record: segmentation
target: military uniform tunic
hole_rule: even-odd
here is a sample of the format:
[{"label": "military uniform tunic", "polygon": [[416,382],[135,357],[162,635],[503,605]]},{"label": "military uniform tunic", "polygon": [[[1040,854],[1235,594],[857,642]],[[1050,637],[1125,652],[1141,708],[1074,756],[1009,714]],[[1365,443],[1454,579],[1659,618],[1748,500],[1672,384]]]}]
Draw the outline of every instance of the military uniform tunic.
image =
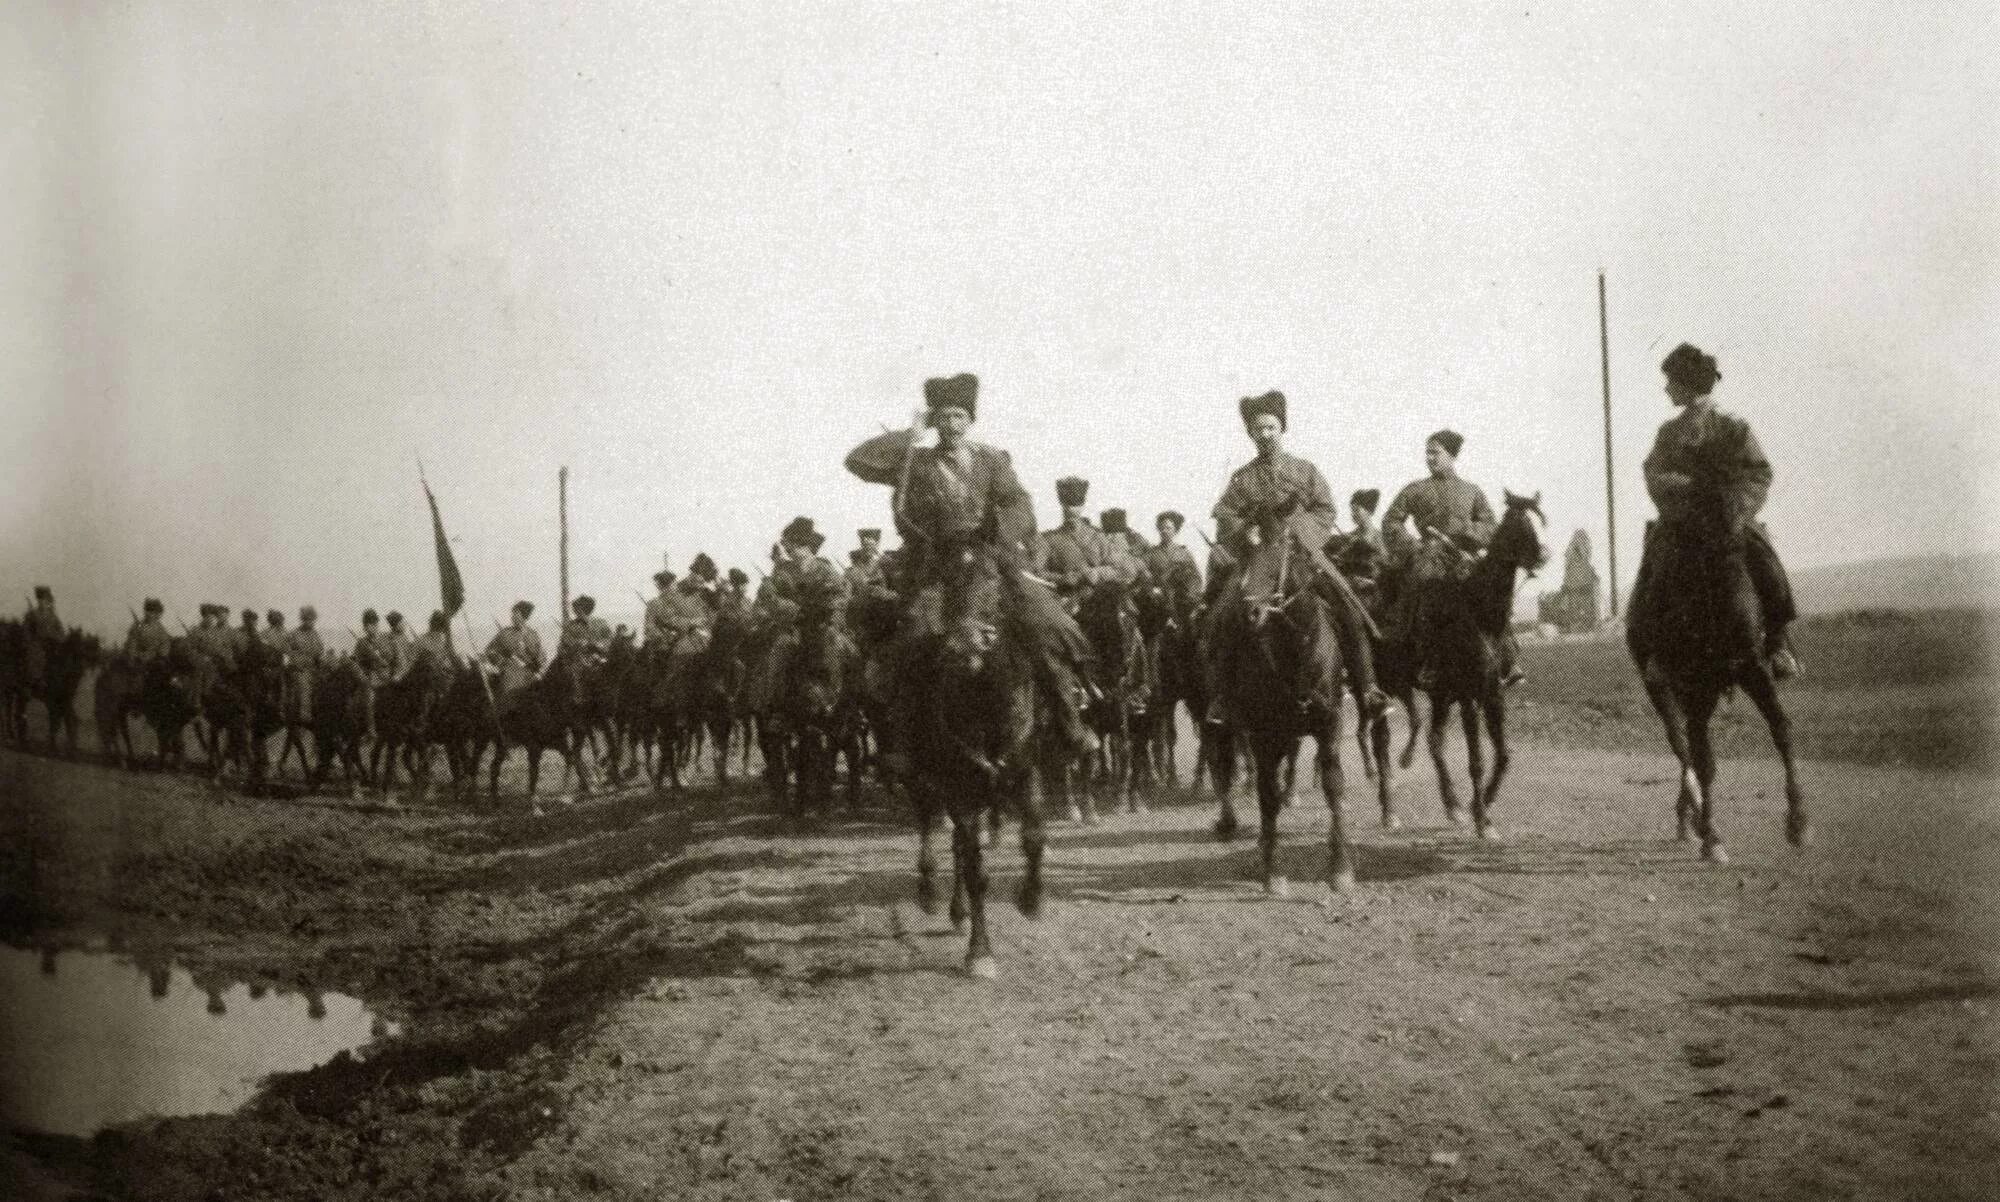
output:
[{"label": "military uniform tunic", "polygon": [[1280,451],[1267,459],[1261,456],[1235,471],[1212,512],[1218,523],[1219,540],[1239,563],[1247,558],[1249,530],[1256,529],[1264,543],[1272,542],[1284,529],[1294,530],[1309,547],[1321,547],[1334,527],[1337,514],[1329,486],[1317,467],[1308,461]]},{"label": "military uniform tunic", "polygon": [[689,633],[707,629],[714,617],[708,603],[696,593],[677,587],[656,597],[646,603],[643,635],[644,643],[649,646],[664,646],[674,644]]},{"label": "military uniform tunic", "polygon": [[1041,572],[1063,594],[1072,595],[1093,583],[1114,583],[1128,587],[1135,582],[1141,570],[1140,564],[1131,556],[1122,537],[1108,536],[1085,519],[1077,518],[1043,535],[1041,542]]},{"label": "military uniform tunic", "polygon": [[301,627],[290,632],[286,639],[285,651],[293,667],[302,669],[317,665],[324,656],[325,648],[317,629]]},{"label": "military uniform tunic", "polygon": [[1691,406],[1661,426],[1643,468],[1648,490],[1664,522],[1673,523],[1688,517],[1699,488],[1720,490],[1729,520],[1739,524],[1751,520],[1763,509],[1773,477],[1772,467],[1745,420],[1704,405]]},{"label": "military uniform tunic", "polygon": [[1201,572],[1188,548],[1177,544],[1166,546],[1152,545],[1147,548],[1143,560],[1148,576],[1154,584],[1166,590],[1180,609],[1192,608],[1201,597],[1203,586]]},{"label": "military uniform tunic", "polygon": [[137,663],[144,664],[167,655],[171,648],[171,635],[157,618],[145,618],[133,624],[128,633],[124,646],[125,654]]},{"label": "military uniform tunic", "polygon": [[614,633],[605,619],[593,615],[589,617],[574,617],[563,627],[558,646],[558,654],[588,652],[594,654],[602,654],[608,649]]},{"label": "military uniform tunic", "polygon": [[[867,482],[901,487],[892,495],[892,509],[906,548],[918,554],[959,545],[988,534],[1005,550],[1024,554],[1036,530],[1031,499],[1019,483],[1006,450],[966,441],[953,454],[937,447],[911,449],[910,431],[893,431],[869,440],[849,454],[845,462],[849,471]],[[908,460],[907,483],[902,483],[906,453]]]},{"label": "military uniform tunic", "polygon": [[1400,531],[1405,517],[1415,520],[1420,538],[1426,529],[1434,529],[1466,549],[1483,548],[1491,538],[1497,524],[1483,491],[1477,486],[1454,475],[1428,477],[1414,482],[1401,490],[1385,514],[1381,525],[1387,530]]}]

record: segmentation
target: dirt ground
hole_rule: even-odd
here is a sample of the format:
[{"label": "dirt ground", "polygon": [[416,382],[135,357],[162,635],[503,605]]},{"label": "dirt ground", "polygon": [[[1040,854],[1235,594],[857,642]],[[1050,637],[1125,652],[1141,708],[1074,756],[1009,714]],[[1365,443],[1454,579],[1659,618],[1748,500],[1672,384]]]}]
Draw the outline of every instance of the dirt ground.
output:
[{"label": "dirt ground", "polygon": [[1327,812],[1312,789],[1283,817],[1293,897],[1265,898],[1251,880],[1252,842],[1216,843],[1202,799],[1051,833],[1048,909],[1033,923],[1007,905],[1018,862],[1010,830],[996,861],[996,982],[962,976],[963,939],[914,905],[914,840],[899,812],[878,809],[799,833],[768,817],[756,789],[592,798],[543,818],[443,806],[389,814],[341,801],[224,799],[188,782],[0,750],[0,920],[10,941],[50,947],[104,937],[234,979],[351,992],[400,1020],[404,1034],[318,1070],[279,1078],[238,1115],[138,1123],[83,1141],[16,1133],[3,1169],[15,1195],[155,1198],[455,1198],[2000,1197],[2000,816],[1994,774],[1814,760],[1804,770],[1819,843],[1802,854],[1783,844],[1778,767],[1768,755],[1724,764],[1719,812],[1735,863],[1708,867],[1672,836],[1672,773],[1664,753],[1572,746],[1540,733],[1519,745],[1495,846],[1443,825],[1426,765],[1401,778],[1406,830],[1382,832],[1347,747],[1348,813],[1360,844],[1360,888],[1336,898],[1319,886]]}]

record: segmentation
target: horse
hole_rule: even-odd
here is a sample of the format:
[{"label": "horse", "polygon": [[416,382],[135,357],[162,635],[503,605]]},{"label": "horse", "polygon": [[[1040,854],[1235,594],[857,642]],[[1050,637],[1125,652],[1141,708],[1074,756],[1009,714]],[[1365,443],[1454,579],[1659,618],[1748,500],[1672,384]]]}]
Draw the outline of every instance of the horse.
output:
[{"label": "horse", "polygon": [[[740,608],[725,606],[716,615],[707,644],[693,668],[690,720],[705,729],[713,754],[717,784],[725,786],[729,783],[729,751],[737,725],[744,717],[739,704],[747,680],[750,631],[747,613]],[[748,772],[748,750],[752,740],[747,729],[743,733],[743,772]]]},{"label": "horse", "polygon": [[137,706],[154,735],[156,747],[155,767],[166,770],[170,758],[178,764],[185,765],[184,731],[201,710],[200,668],[184,637],[171,640],[168,653],[147,663],[142,672]]},{"label": "horse", "polygon": [[900,687],[911,689],[910,788],[919,832],[918,901],[927,913],[935,910],[935,868],[930,841],[940,813],[951,820],[954,879],[951,912],[955,928],[971,927],[965,966],[970,975],[991,980],[999,972],[991,951],[985,909],[987,884],[980,830],[983,818],[1009,803],[1017,807],[1025,869],[1016,903],[1023,915],[1038,917],[1043,899],[1042,866],[1045,837],[1040,809],[1031,785],[1034,746],[1050,738],[1035,698],[1033,665],[1023,633],[1010,628],[1009,614],[1023,609],[1013,592],[1028,586],[1003,568],[992,548],[968,547],[954,555],[942,553],[941,629],[916,635]]},{"label": "horse", "polygon": [[[1540,494],[1525,498],[1506,491],[1502,516],[1484,552],[1475,558],[1438,538],[1423,553],[1458,557],[1466,563],[1462,575],[1434,584],[1438,601],[1423,620],[1430,622],[1434,679],[1425,690],[1430,716],[1427,740],[1447,821],[1460,822],[1458,797],[1443,751],[1447,720],[1454,706],[1459,710],[1465,739],[1471,794],[1470,805],[1476,836],[1485,840],[1499,837],[1489,813],[1510,763],[1505,727],[1506,707],[1501,660],[1520,572],[1532,576],[1547,560],[1541,530]],[[1480,732],[1482,720],[1494,754],[1490,773],[1486,770]],[[1377,747],[1386,747],[1386,734]]]},{"label": "horse", "polygon": [[1094,694],[1084,709],[1084,718],[1101,739],[1101,749],[1088,784],[1114,808],[1122,800],[1126,813],[1141,813],[1146,809],[1139,785],[1151,781],[1146,735],[1153,720],[1148,712],[1156,675],[1148,643],[1138,623],[1131,589],[1107,581],[1087,588],[1077,604],[1076,619],[1093,651],[1090,672]]},{"label": "horse", "polygon": [[[1400,705],[1408,720],[1408,730],[1404,747],[1394,759],[1395,767],[1407,771],[1412,765],[1425,721],[1417,704],[1417,671],[1408,630],[1400,628],[1401,589],[1408,587],[1408,564],[1385,569],[1372,584],[1365,575],[1357,581],[1357,590],[1382,636],[1371,645],[1377,686],[1383,694]],[[1365,777],[1376,782],[1382,827],[1392,830],[1401,828],[1401,820],[1395,809],[1389,710],[1386,706],[1371,717],[1363,716],[1356,726],[1356,741]]]},{"label": "horse", "polygon": [[[15,726],[16,738],[25,743],[27,736],[27,707],[30,701],[42,701],[47,717],[49,750],[54,753],[59,735],[63,738],[65,753],[73,758],[76,753],[79,718],[75,710],[76,695],[84,678],[101,657],[101,648],[98,638],[72,626],[61,639],[47,641],[41,682],[37,683],[23,678],[16,700]],[[20,635],[25,661],[25,640],[30,637],[22,626]]]},{"label": "horse", "polygon": [[263,787],[267,776],[265,741],[282,726],[281,705],[283,682],[283,654],[255,637],[247,639],[231,668],[217,677],[202,700],[202,711],[212,725],[210,753],[212,783],[220,784],[232,760],[245,771],[248,788],[253,792]]},{"label": "horse", "polygon": [[1164,779],[1177,789],[1181,785],[1178,758],[1178,710],[1184,703],[1197,723],[1203,718],[1196,606],[1176,598],[1170,590],[1156,582],[1146,582],[1135,595],[1135,617],[1152,666],[1151,691],[1144,705],[1145,725],[1139,735],[1145,757],[1142,765],[1149,780]]},{"label": "horse", "polygon": [[136,756],[128,722],[141,712],[140,697],[144,679],[144,664],[121,652],[104,659],[93,682],[93,713],[99,746],[108,761],[128,769]]},{"label": "horse", "polygon": [[794,820],[805,818],[810,811],[825,815],[831,807],[838,758],[845,753],[850,767],[849,809],[859,809],[861,714],[859,692],[861,663],[858,651],[831,607],[815,602],[801,607],[795,638],[778,681],[774,703],[765,712],[762,733],[769,781],[779,802]]},{"label": "horse", "polygon": [[1782,705],[1764,648],[1763,617],[1744,565],[1743,533],[1727,516],[1717,495],[1709,503],[1672,528],[1648,529],[1648,550],[1655,556],[1646,590],[1652,611],[1646,647],[1633,646],[1635,663],[1681,770],[1676,806],[1677,837],[1684,842],[1698,835],[1704,861],[1725,865],[1729,859],[1713,813],[1716,762],[1708,725],[1721,699],[1736,687],[1747,694],[1766,722],[1783,767],[1786,801],[1786,836],[1794,848],[1809,845],[1812,833],[1795,765],[1789,718]]},{"label": "horse", "polygon": [[415,798],[421,802],[428,792],[433,738],[430,727],[451,684],[452,674],[428,656],[414,656],[402,675],[377,686],[375,712],[377,737],[370,755],[370,772],[380,797],[387,801],[396,782],[396,768],[399,757],[412,778],[411,785]]},{"label": "horse", "polygon": [[[1268,895],[1287,896],[1290,884],[1277,867],[1278,816],[1285,803],[1284,761],[1297,755],[1301,738],[1312,736],[1316,745],[1315,769],[1330,813],[1328,882],[1336,893],[1352,890],[1355,880],[1354,855],[1346,835],[1343,814],[1344,780],[1339,762],[1342,662],[1329,605],[1313,585],[1288,570],[1289,545],[1266,544],[1256,554],[1280,556],[1274,587],[1269,593],[1242,596],[1245,609],[1220,681],[1230,721],[1206,740],[1217,761],[1209,767],[1221,805],[1214,832],[1226,841],[1238,829],[1232,803],[1234,741],[1240,737],[1252,757],[1260,815],[1261,881]],[[1252,560],[1241,579],[1255,580],[1266,574],[1252,570],[1267,565]],[[1211,625],[1210,636],[1226,635],[1226,628]]]},{"label": "horse", "polygon": [[358,800],[361,788],[373,784],[360,755],[360,741],[366,730],[366,674],[352,657],[344,657],[314,673],[311,681],[312,697],[311,732],[316,762],[308,775],[308,789],[318,791],[335,761],[341,765],[350,797]]},{"label": "horse", "polygon": [[533,813],[541,813],[536,797],[541,756],[550,747],[562,753],[567,767],[576,773],[580,795],[590,794],[590,780],[582,752],[588,738],[586,693],[590,674],[588,655],[563,646],[542,674],[523,683],[499,701],[499,718],[492,737],[494,751],[489,770],[489,796],[498,804],[500,771],[512,745],[524,748],[528,761],[528,802]]}]

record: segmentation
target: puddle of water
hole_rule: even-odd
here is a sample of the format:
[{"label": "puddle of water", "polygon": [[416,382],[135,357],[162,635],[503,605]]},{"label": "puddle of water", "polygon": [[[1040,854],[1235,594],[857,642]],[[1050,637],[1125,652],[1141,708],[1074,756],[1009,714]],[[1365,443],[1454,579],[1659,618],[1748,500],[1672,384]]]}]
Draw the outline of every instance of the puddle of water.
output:
[{"label": "puddle of water", "polygon": [[146,1117],[228,1113],[249,1099],[261,1081],[273,1073],[308,1069],[397,1031],[354,998],[332,992],[310,996],[194,977],[179,967],[102,952],[52,952],[0,947],[0,1121],[14,1127],[60,1135],[87,1136],[102,1128]]}]

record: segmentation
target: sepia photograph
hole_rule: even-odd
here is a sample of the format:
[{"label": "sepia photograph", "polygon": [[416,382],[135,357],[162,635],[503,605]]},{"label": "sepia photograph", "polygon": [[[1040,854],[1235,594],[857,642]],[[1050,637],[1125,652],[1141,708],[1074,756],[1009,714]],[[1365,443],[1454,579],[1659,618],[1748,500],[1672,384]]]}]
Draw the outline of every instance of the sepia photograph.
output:
[{"label": "sepia photograph", "polygon": [[0,18],[0,1196],[24,1202],[1074,1200],[2000,1199],[2000,72],[2000,8],[1980,0],[1645,4],[892,2],[567,4],[506,0],[14,0]]}]

